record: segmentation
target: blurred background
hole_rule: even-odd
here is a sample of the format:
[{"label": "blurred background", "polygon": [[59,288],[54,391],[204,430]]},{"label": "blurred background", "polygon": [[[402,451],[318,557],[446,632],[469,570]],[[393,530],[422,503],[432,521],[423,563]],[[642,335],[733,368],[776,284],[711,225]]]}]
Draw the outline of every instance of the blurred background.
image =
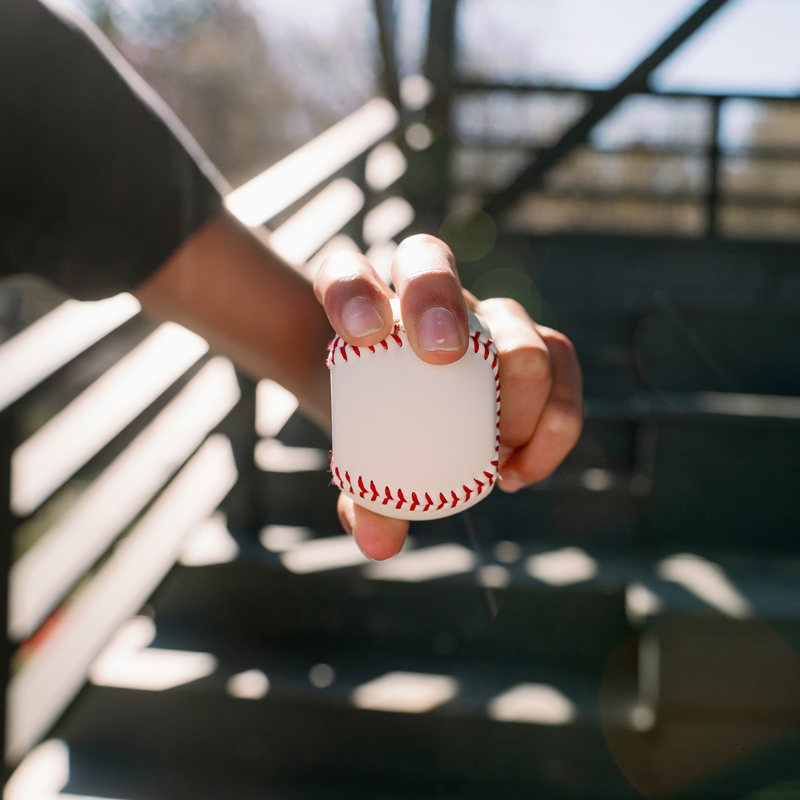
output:
[{"label": "blurred background", "polygon": [[79,303],[29,275],[0,282],[0,508],[10,628],[3,659],[7,800],[71,797],[158,800],[162,798],[719,798],[800,799],[800,5],[796,0],[468,0],[62,0],[60,6],[87,14],[178,115],[233,187],[227,207],[247,224],[268,226],[273,247],[309,278],[327,254],[342,248],[365,251],[385,276],[396,243],[413,232],[435,233],[452,245],[464,285],[480,297],[510,296],[575,342],[585,375],[586,429],[575,449],[552,478],[510,497],[496,492],[466,515],[413,526],[408,546],[392,562],[369,564],[338,526],[325,436],[296,412],[296,398],[269,380],[255,384],[181,326],[149,322],[130,295]]}]

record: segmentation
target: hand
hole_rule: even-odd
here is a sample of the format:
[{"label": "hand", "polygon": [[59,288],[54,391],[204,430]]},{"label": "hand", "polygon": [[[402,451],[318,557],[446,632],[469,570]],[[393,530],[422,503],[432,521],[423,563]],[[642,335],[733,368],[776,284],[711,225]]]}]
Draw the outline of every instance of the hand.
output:
[{"label": "hand", "polygon": [[[437,365],[453,363],[465,354],[469,338],[468,307],[488,323],[498,350],[502,401],[499,488],[510,493],[550,475],[576,443],[582,429],[582,377],[573,345],[563,334],[535,323],[515,300],[495,298],[481,302],[460,287],[454,255],[442,241],[426,234],[408,238],[397,248],[391,270],[409,342],[422,361]],[[363,347],[376,344],[388,336],[392,326],[390,298],[394,296],[363,255],[343,251],[325,260],[316,277],[313,288],[337,334],[350,344]],[[344,492],[338,500],[339,519],[365,555],[374,560],[384,560],[398,553],[406,539],[409,522],[384,517],[358,505]]]}]

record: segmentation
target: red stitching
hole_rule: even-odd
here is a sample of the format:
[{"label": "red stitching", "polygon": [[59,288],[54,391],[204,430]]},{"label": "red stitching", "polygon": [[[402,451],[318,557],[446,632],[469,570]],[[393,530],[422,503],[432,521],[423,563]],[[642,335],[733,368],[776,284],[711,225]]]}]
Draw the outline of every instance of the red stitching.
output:
[{"label": "red stitching", "polygon": [[[474,352],[479,353],[481,343],[484,348],[484,360],[488,360],[489,353],[492,352],[493,357],[491,367],[494,371],[497,365],[498,361],[497,353],[490,350],[494,343],[492,339],[488,338],[484,341],[480,341],[480,332],[477,331],[470,337],[473,343]],[[346,350],[348,344],[337,335],[330,344],[329,349],[331,353],[330,365],[335,365],[335,349],[339,349],[345,361],[348,361]],[[401,326],[395,323],[392,331],[386,339],[378,343],[386,350],[388,350],[388,338],[391,337],[399,347],[403,347],[403,342],[399,334]],[[360,348],[354,345],[349,345],[357,357],[361,357]],[[371,352],[375,353],[375,346],[368,346]],[[499,375],[496,375],[494,380],[499,381]],[[339,342],[343,342],[340,347]]]},{"label": "red stitching", "polygon": [[[439,502],[435,509],[439,511],[448,504],[454,509],[461,502],[468,503],[473,493],[481,494],[486,483],[474,477],[477,489],[472,489],[465,485],[462,486],[465,496],[462,500],[454,490],[450,492],[452,500],[448,499],[441,491],[438,496]],[[390,488],[386,485],[381,504],[396,503],[396,509],[400,510],[405,503],[410,505],[409,511],[416,511],[421,504],[416,492],[411,492],[411,504],[405,497],[401,488],[397,489],[397,502],[392,495]],[[480,353],[480,343],[484,348],[483,357],[487,362],[490,351],[493,355],[490,369],[495,370],[498,363],[498,354],[490,349],[493,344],[491,338],[481,342],[479,331],[471,336],[475,353]],[[340,351],[345,362],[348,362],[347,349],[348,343],[336,335],[329,345],[328,367],[335,366],[336,350]],[[376,502],[381,495],[372,479],[367,490],[362,476],[358,476],[357,483],[359,498],[366,499],[371,492],[370,502]],[[500,378],[499,371],[494,373],[498,408],[496,418],[496,442],[495,453],[499,452],[501,438],[499,434],[500,416]],[[332,483],[337,484],[342,491],[346,491],[339,469],[333,463],[333,458],[331,453]],[[497,460],[490,462],[495,469],[495,474],[488,471],[483,472],[489,487],[493,486],[499,465]],[[400,325],[396,323],[389,336],[402,348],[403,342],[399,335]],[[436,504],[427,491],[424,496],[426,502],[421,511],[426,512]],[[345,471],[345,477],[351,494],[356,494],[349,472]],[[361,357],[360,348],[350,345],[351,350],[357,357]],[[388,337],[379,343],[384,350],[388,350]],[[372,353],[376,353],[376,346],[368,346]]]},{"label": "red stitching", "polygon": [[[475,489],[462,485],[465,497],[461,499],[454,491],[450,491],[451,499],[446,498],[443,493],[439,493],[439,504],[435,510],[440,510],[449,503],[451,508],[455,508],[459,502],[468,503],[473,493],[481,494],[486,483],[474,477]],[[411,503],[405,496],[402,489],[397,490],[397,500],[393,497],[390,489],[387,485],[384,489],[384,496],[381,502],[384,506],[391,502],[396,503],[396,509],[400,510],[404,504],[409,504],[409,510],[413,511],[422,505],[416,492],[411,492]],[[356,494],[349,472],[345,470],[345,476],[343,480],[339,468],[331,463],[332,483],[337,484],[342,491],[348,491],[352,494]],[[369,499],[373,502],[381,496],[372,480],[368,490],[364,484],[363,477],[359,476],[356,482],[358,489],[358,494],[363,500],[371,491],[372,495]],[[422,511],[427,511],[436,503],[426,491],[424,496],[426,503]],[[484,470],[483,474],[488,481],[489,486],[493,485],[495,477],[492,473]],[[491,461],[492,466],[497,467],[498,461]],[[345,480],[349,488],[345,488]]]}]

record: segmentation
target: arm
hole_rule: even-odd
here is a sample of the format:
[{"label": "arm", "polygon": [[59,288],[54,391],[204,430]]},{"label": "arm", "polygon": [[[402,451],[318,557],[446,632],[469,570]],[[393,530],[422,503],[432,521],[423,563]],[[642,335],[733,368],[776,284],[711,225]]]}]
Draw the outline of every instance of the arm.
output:
[{"label": "arm", "polygon": [[325,362],[327,344],[334,335],[324,311],[316,301],[310,284],[269,249],[259,235],[242,225],[227,211],[221,210],[179,247],[156,272],[133,292],[147,314],[157,319],[175,321],[203,336],[214,350],[229,356],[255,379],[269,377],[282,384],[296,395],[305,414],[327,431],[330,427],[330,403],[329,380]]}]

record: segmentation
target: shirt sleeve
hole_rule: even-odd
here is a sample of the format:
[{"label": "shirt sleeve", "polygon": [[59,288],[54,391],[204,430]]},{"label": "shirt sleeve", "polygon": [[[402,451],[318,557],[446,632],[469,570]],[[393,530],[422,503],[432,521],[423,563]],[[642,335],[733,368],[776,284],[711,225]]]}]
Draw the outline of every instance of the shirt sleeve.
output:
[{"label": "shirt sleeve", "polygon": [[145,280],[179,245],[218,210],[227,185],[177,118],[90,22],[58,13],[36,0],[0,1],[0,274],[33,273],[47,278],[81,299],[94,299],[133,288]]}]

